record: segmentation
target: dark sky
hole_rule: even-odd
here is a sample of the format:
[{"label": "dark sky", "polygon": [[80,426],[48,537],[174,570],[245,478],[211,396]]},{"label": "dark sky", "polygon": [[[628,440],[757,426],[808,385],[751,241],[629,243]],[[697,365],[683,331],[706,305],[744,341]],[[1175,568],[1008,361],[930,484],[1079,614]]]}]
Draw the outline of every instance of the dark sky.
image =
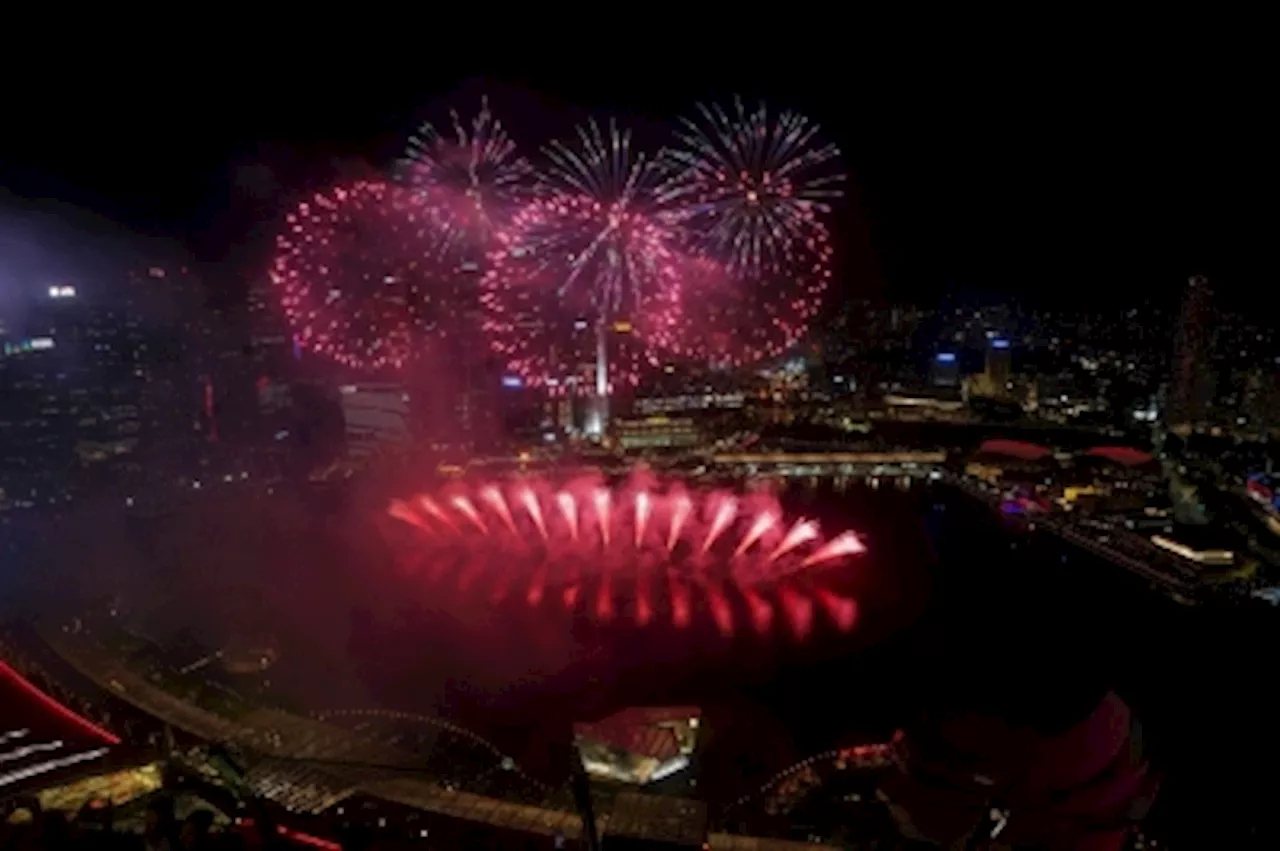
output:
[{"label": "dark sky", "polygon": [[540,50],[535,39],[515,52],[474,50],[478,33],[461,29],[444,36],[473,44],[470,50],[433,55],[429,38],[412,51],[374,39],[355,49],[335,35],[263,52],[257,39],[202,48],[139,46],[68,56],[54,73],[6,93],[4,132],[0,134],[0,184],[23,196],[49,197],[86,206],[134,229],[181,238],[203,258],[242,273],[254,266],[283,198],[322,182],[333,173],[388,162],[420,118],[444,119],[451,104],[470,111],[487,90],[518,142],[530,151],[587,114],[635,120],[646,138],[661,139],[663,123],[701,98],[724,98],[735,91],[806,111],[840,144],[854,181],[838,219],[845,291],[880,297],[930,299],[952,287],[1047,296],[1136,298],[1177,287],[1190,271],[1210,271],[1224,289],[1246,294],[1275,286],[1277,268],[1266,211],[1274,206],[1274,90],[1263,71],[1174,46],[1159,52],[1123,38],[1106,47],[1078,43],[994,45],[971,42],[883,44],[876,32],[841,31],[794,40],[785,52],[729,38],[675,39],[688,56],[647,61],[644,40]]}]

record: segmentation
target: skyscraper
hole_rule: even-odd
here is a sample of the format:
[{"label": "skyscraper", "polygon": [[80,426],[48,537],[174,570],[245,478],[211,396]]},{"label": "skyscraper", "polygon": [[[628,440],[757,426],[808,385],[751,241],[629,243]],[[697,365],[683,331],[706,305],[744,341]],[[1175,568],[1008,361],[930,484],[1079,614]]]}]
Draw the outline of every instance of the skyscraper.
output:
[{"label": "skyscraper", "polygon": [[409,397],[402,385],[391,383],[367,382],[359,385],[346,385],[341,388],[341,403],[345,424],[349,456],[362,459],[380,450],[408,446],[410,442],[409,413]]},{"label": "skyscraper", "polygon": [[1188,281],[1176,329],[1172,368],[1172,378],[1165,420],[1170,426],[1191,426],[1206,420],[1212,393],[1212,374],[1209,361],[1209,336],[1212,329],[1212,291],[1208,279],[1202,276],[1193,276]]},{"label": "skyscraper", "polygon": [[989,387],[994,394],[1001,395],[1007,391],[1012,372],[1011,346],[1009,340],[1004,338],[996,338],[991,340],[986,354],[985,373]]},{"label": "skyscraper", "polygon": [[960,373],[957,355],[953,352],[940,352],[935,357],[931,369],[931,384],[936,387],[960,387]]}]

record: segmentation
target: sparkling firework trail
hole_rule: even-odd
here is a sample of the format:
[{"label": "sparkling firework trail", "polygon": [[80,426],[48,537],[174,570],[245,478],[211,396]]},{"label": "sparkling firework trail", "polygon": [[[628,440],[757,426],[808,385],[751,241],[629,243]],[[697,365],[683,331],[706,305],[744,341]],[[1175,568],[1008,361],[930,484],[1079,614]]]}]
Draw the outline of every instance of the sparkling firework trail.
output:
[{"label": "sparkling firework trail", "polygon": [[520,499],[543,540],[548,540],[548,534],[546,524],[536,495],[532,489],[526,487],[521,492]]},{"label": "sparkling firework trail", "polygon": [[775,562],[801,545],[818,538],[819,534],[816,524],[810,521],[801,520],[796,523],[777,547],[767,558],[770,563]]},{"label": "sparkling firework trail", "polygon": [[818,550],[801,562],[801,567],[809,567],[830,560],[850,555],[857,555],[865,552],[865,547],[856,535],[852,532],[845,532],[828,542]]},{"label": "sparkling firework trail", "polygon": [[401,520],[417,527],[425,531],[429,531],[429,527],[426,524],[408,504],[401,500],[392,500],[389,509],[389,516]]},{"label": "sparkling firework trail", "polygon": [[575,541],[578,539],[578,517],[576,501],[573,495],[565,491],[561,491],[556,498],[557,504],[568,527],[571,539]]},{"label": "sparkling firework trail", "polygon": [[[550,163],[542,195],[517,212],[508,226],[500,230],[481,284],[481,302],[487,313],[485,328],[494,351],[506,358],[508,367],[534,386],[563,379],[561,362],[601,352],[601,361],[608,364],[608,383],[638,383],[640,371],[658,365],[656,351],[671,348],[678,318],[675,312],[680,296],[680,260],[675,233],[652,214],[647,201],[656,170],[642,156],[632,157],[628,135],[611,124],[607,134],[594,122],[578,129],[578,146],[554,143],[546,150]],[[552,358],[553,350],[568,356]]]},{"label": "sparkling firework trail", "polygon": [[632,155],[630,131],[620,130],[614,120],[610,121],[606,133],[595,120],[576,128],[577,147],[555,140],[543,150],[551,165],[542,179],[553,192],[587,197],[609,207],[611,212],[620,212],[637,202],[646,201],[644,193],[653,189],[659,177],[659,170],[642,154]]},{"label": "sparkling firework trail", "polygon": [[488,534],[488,529],[482,518],[474,505],[469,498],[462,496],[455,496],[451,501],[454,507],[467,519],[474,524],[479,531],[484,534]]},{"label": "sparkling firework trail", "polygon": [[818,313],[831,279],[832,244],[824,218],[830,211],[829,202],[842,194],[838,149],[817,142],[818,127],[792,111],[772,117],[763,104],[750,111],[736,98],[731,109],[699,104],[696,118],[682,120],[676,145],[662,154],[665,181],[656,194],[663,218],[681,231],[683,244],[692,254],[682,273],[681,329],[670,342],[672,357],[727,367],[741,367],[786,353],[804,338]]},{"label": "sparkling firework trail", "polygon": [[692,502],[687,496],[681,495],[674,498],[669,529],[666,545],[669,552],[674,550],[686,521],[692,510]]},{"label": "sparkling firework trail", "polygon": [[726,496],[721,501],[716,511],[700,550],[701,554],[705,555],[732,522],[737,512],[737,501],[731,497]]},{"label": "sparkling firework trail", "polygon": [[597,488],[593,495],[593,502],[603,545],[607,549],[610,544],[610,530],[611,526],[610,509],[610,495],[608,490],[603,488]]},{"label": "sparkling firework trail", "polygon": [[495,486],[488,486],[481,491],[481,498],[495,510],[508,529],[514,533],[518,533],[513,516],[500,489]]},{"label": "sparkling firework trail", "polygon": [[783,112],[772,119],[764,103],[749,111],[738,97],[729,111],[717,105],[697,105],[697,119],[682,119],[678,145],[665,153],[668,169],[673,172],[659,193],[659,200],[712,255],[726,258],[732,273],[754,279],[794,273],[794,247],[808,242],[818,214],[830,213],[830,201],[841,196],[845,175],[839,170],[839,150],[835,145],[817,143],[820,128],[796,112]]},{"label": "sparkling firework trail", "polygon": [[648,493],[640,490],[635,499],[635,534],[634,541],[636,549],[641,548],[652,509],[651,500]]},{"label": "sparkling firework trail", "polygon": [[429,123],[423,124],[410,140],[406,157],[400,164],[399,173],[404,183],[423,194],[441,222],[441,235],[436,247],[437,252],[480,259],[487,250],[492,231],[507,219],[514,210],[530,197],[535,181],[535,172],[531,163],[517,153],[515,144],[490,109],[487,97],[483,98],[479,111],[469,123],[464,122],[456,110],[451,110],[451,134],[441,134]]},{"label": "sparkling firework trail", "polygon": [[419,504],[427,513],[437,520],[449,527],[452,531],[456,532],[460,531],[455,523],[431,497],[421,494],[418,498]]},{"label": "sparkling firework trail", "polygon": [[757,516],[734,552],[734,558],[738,558],[744,555],[762,536],[776,525],[778,519],[772,514],[765,512]]}]

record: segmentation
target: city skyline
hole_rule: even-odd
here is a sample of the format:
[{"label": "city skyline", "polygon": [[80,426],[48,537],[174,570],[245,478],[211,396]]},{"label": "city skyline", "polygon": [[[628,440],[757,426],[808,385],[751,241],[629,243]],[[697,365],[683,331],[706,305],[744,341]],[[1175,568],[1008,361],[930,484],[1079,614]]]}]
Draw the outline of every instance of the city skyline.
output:
[{"label": "city skyline", "polygon": [[[675,847],[900,847],[902,839],[1021,848],[1280,847],[1265,768],[1277,755],[1267,667],[1280,613],[1280,329],[1259,296],[1275,287],[1263,169],[1273,147],[1251,74],[1154,31],[1052,50],[1032,35],[996,51],[953,33],[942,50],[915,28],[904,51],[880,30],[790,8],[746,34],[641,7],[590,40],[521,35],[528,59],[489,28],[416,29],[395,18],[370,38],[344,17],[342,37],[237,19],[242,41],[98,37],[105,50],[63,49],[12,69],[0,153],[0,688],[43,712],[0,707],[0,799],[39,792],[27,825],[0,819],[0,839],[113,812],[111,830],[141,830],[142,802],[217,777],[219,824],[326,849],[392,840],[587,847],[599,813],[606,846],[668,830]],[[55,720],[96,730],[147,764],[129,790],[105,744],[73,784]],[[109,809],[68,802],[110,789]]]}]

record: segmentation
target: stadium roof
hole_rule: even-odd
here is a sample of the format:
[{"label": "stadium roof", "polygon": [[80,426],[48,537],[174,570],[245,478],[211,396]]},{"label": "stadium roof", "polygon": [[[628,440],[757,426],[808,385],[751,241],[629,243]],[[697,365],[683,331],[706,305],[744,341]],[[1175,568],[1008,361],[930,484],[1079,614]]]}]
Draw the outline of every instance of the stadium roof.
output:
[{"label": "stadium roof", "polygon": [[1130,447],[1118,446],[1098,446],[1085,450],[1082,455],[1101,458],[1129,467],[1143,466],[1154,462],[1154,456],[1147,452]]},{"label": "stadium roof", "polygon": [[1131,818],[1148,806],[1157,789],[1134,735],[1132,712],[1118,696],[1109,692],[1084,718],[1058,732],[1039,732],[1031,726],[1010,724],[995,716],[969,715],[943,721],[933,730],[916,739],[910,761],[914,770],[887,778],[884,786],[896,818],[909,820],[915,830],[941,842],[960,836],[985,817],[993,796],[1006,800],[1014,813],[1003,836],[1015,847],[1043,847],[1047,837],[1070,837],[1079,843],[1063,847],[1121,849]]},{"label": "stadium roof", "polygon": [[77,714],[41,690],[4,661],[0,661],[0,795],[26,786],[41,785],[79,769],[99,764],[121,740],[116,736]]},{"label": "stadium roof", "polygon": [[1005,456],[1027,461],[1035,461],[1042,460],[1052,455],[1052,451],[1046,447],[1023,441],[997,438],[984,441],[980,446],[978,451],[982,453]]}]

